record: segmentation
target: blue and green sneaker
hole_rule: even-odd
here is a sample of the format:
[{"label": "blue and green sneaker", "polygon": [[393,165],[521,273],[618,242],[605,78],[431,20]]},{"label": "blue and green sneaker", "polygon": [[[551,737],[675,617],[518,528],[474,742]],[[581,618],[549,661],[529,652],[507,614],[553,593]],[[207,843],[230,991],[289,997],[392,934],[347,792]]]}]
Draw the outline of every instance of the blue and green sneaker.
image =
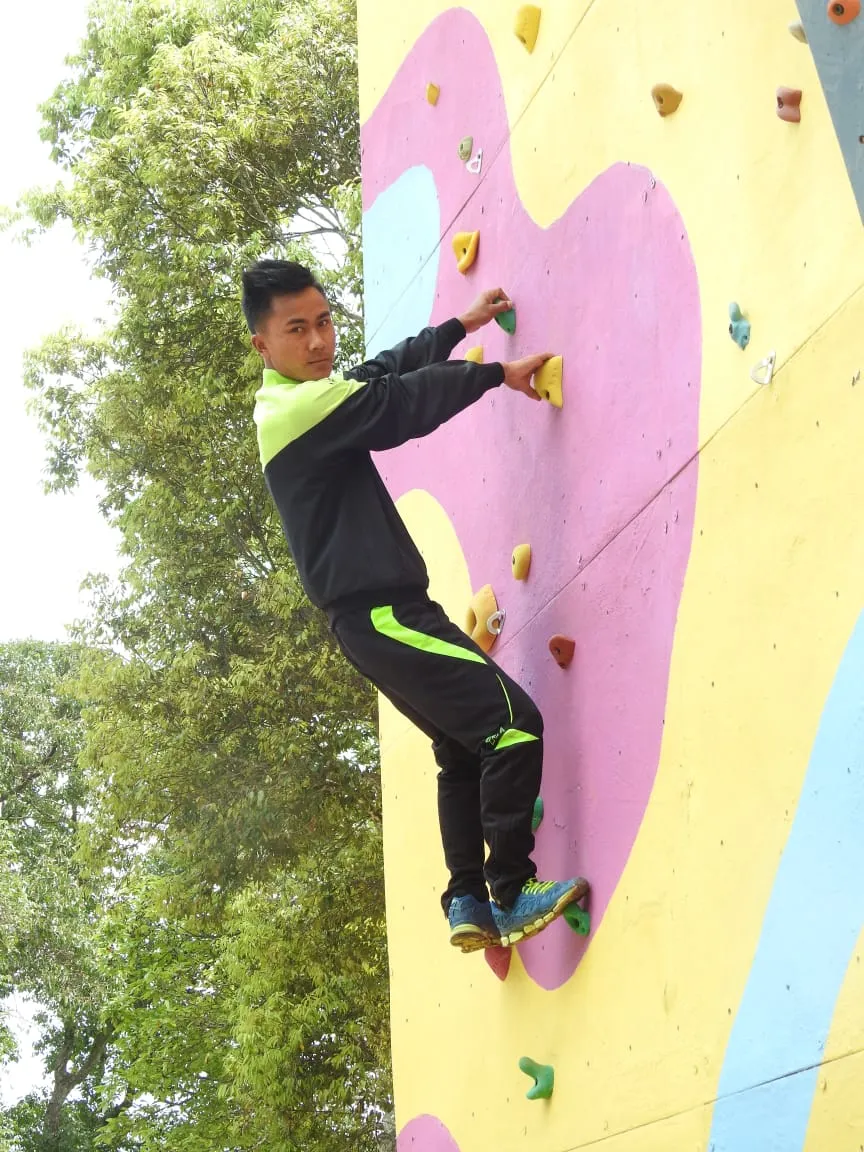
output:
[{"label": "blue and green sneaker", "polygon": [[496,947],[501,943],[490,903],[479,901],[471,895],[455,896],[449,905],[448,918],[450,929],[450,943],[466,953],[490,947]]},{"label": "blue and green sneaker", "polygon": [[564,912],[568,906],[583,898],[589,891],[589,882],[581,877],[559,882],[542,882],[535,878],[526,882],[512,907],[508,911],[493,904],[491,910],[502,946],[511,946],[526,937],[539,932]]}]

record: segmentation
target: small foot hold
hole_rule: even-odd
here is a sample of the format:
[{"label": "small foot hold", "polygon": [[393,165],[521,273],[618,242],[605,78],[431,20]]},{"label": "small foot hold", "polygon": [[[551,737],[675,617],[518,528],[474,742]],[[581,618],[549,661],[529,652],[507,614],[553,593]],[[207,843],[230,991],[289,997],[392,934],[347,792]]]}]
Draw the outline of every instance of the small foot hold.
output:
[{"label": "small foot hold", "polygon": [[750,340],[751,330],[750,322],[745,319],[738,304],[734,302],[729,304],[729,314],[730,320],[729,333],[734,342],[743,350],[748,346]]},{"label": "small foot hold", "polygon": [[515,334],[516,330],[516,314],[515,309],[510,309],[502,313],[498,314],[495,318],[496,323],[506,332],[511,335]]},{"label": "small foot hold", "polygon": [[657,84],[652,89],[652,97],[659,115],[664,118],[675,113],[682,102],[683,94],[670,85],[666,84]]},{"label": "small foot hold", "polygon": [[427,84],[426,93],[426,98],[429,104],[433,106],[437,105],[440,94],[440,87],[432,82]]},{"label": "small foot hold", "polygon": [[559,667],[563,668],[567,668],[572,661],[575,653],[575,642],[571,638],[561,635],[555,635],[549,640],[548,645],[549,650]]},{"label": "small foot hold", "polygon": [[563,406],[563,356],[554,356],[543,364],[534,375],[534,389],[541,397],[560,410]]},{"label": "small foot hold", "polygon": [[803,24],[799,21],[797,22],[793,22],[788,25],[788,29],[795,39],[802,43],[807,44],[808,40]]},{"label": "small foot hold", "polygon": [[549,1065],[540,1064],[528,1057],[522,1057],[519,1061],[519,1069],[535,1081],[532,1087],[525,1096],[530,1100],[547,1099],[552,1096],[554,1088],[554,1068]]},{"label": "small foot hold", "polygon": [[452,244],[454,253],[457,259],[457,268],[460,273],[466,273],[471,267],[475,261],[479,244],[479,231],[472,232],[460,232],[454,236]]},{"label": "small foot hold", "polygon": [[585,936],[589,935],[591,926],[590,913],[579,905],[574,903],[569,905],[565,910],[563,914],[564,918],[572,930],[581,935]]},{"label": "small foot hold", "polygon": [[478,150],[477,155],[470,159],[466,165],[467,171],[473,175],[480,175],[482,170],[483,156],[483,151],[482,148]]},{"label": "small foot hold", "polygon": [[779,87],[776,93],[777,106],[776,111],[779,118],[786,122],[798,124],[801,120],[800,106],[802,98],[802,91],[783,87]]},{"label": "small foot hold", "polygon": [[517,12],[514,30],[517,37],[529,53],[533,52],[539,32],[541,13],[540,8],[534,5],[524,5]]},{"label": "small foot hold", "polygon": [[521,544],[514,549],[511,560],[513,575],[516,580],[523,581],[527,579],[530,570],[531,560],[531,548],[529,544]]},{"label": "small foot hold", "polygon": [[850,23],[858,17],[861,11],[861,0],[829,0],[827,7],[827,15],[832,22],[838,25],[845,25]]},{"label": "small foot hold", "polygon": [[474,142],[472,136],[465,136],[460,142],[458,149],[458,154],[461,161],[466,162],[470,160],[473,153]]},{"label": "small foot hold", "polygon": [[542,822],[544,815],[544,803],[542,797],[538,795],[535,801],[533,810],[531,827],[533,833],[538,830]]}]

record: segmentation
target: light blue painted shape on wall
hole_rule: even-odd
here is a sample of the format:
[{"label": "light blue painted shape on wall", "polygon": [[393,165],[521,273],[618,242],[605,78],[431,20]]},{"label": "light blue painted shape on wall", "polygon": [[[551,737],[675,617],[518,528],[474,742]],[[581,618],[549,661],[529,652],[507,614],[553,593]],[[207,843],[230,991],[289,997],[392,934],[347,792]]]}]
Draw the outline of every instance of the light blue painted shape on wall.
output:
[{"label": "light blue painted shape on wall", "polygon": [[[864,216],[864,144],[860,140],[864,133],[864,12],[848,25],[837,26],[828,18],[826,0],[798,0],[798,7],[820,79],[863,220]],[[806,115],[806,92],[802,104],[802,116]]]},{"label": "light blue painted shape on wall", "polygon": [[434,303],[440,250],[440,210],[437,189],[432,172],[426,166],[416,166],[405,171],[390,187],[380,194],[363,218],[364,298],[367,355],[391,346],[428,325]]},{"label": "light blue painted shape on wall", "polygon": [[776,875],[752,967],[731,1035],[720,1079],[709,1148],[716,1152],[741,1152],[753,1148],[798,1152],[803,1148],[815,1085],[834,1011],[864,919],[864,617],[862,613],[847,645],[822,715],[792,827]]}]

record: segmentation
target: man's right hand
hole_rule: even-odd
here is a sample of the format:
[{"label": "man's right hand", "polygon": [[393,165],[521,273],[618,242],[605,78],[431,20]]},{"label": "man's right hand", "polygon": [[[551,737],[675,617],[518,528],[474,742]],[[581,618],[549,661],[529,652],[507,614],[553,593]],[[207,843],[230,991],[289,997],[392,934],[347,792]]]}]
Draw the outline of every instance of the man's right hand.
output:
[{"label": "man's right hand", "polygon": [[552,352],[538,355],[530,356],[513,362],[503,363],[504,375],[504,382],[507,387],[524,394],[530,398],[538,401],[542,399],[538,393],[534,390],[531,383],[534,373],[546,362],[552,358]]}]

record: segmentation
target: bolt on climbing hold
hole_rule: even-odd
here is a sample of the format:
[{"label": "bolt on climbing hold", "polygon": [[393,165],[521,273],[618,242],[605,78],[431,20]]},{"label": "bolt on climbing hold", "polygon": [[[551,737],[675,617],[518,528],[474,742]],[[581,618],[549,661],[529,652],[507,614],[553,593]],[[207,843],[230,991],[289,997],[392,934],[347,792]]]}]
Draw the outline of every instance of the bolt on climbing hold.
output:
[{"label": "bolt on climbing hold", "polygon": [[429,104],[433,106],[437,105],[440,94],[440,87],[432,82],[427,84],[426,91],[426,98]]},{"label": "bolt on climbing hold", "polygon": [[498,611],[498,604],[491,584],[486,584],[473,597],[467,610],[464,630],[483,651],[488,652],[493,646],[497,638],[497,634],[490,632],[486,624]]},{"label": "bolt on climbing hold", "polygon": [[805,44],[808,43],[806,32],[802,23],[799,21],[797,22],[793,22],[788,25],[789,32],[800,42]]},{"label": "bolt on climbing hold", "polygon": [[533,52],[538,37],[541,15],[541,9],[534,5],[524,5],[517,12],[514,30],[515,34],[530,54]]},{"label": "bolt on climbing hold", "polygon": [[532,816],[532,822],[531,824],[532,832],[536,832],[539,828],[542,822],[544,814],[544,803],[541,796],[538,795],[535,801]]},{"label": "bolt on climbing hold", "polygon": [[565,908],[563,916],[569,927],[579,935],[587,936],[590,932],[590,913],[575,902]]},{"label": "bolt on climbing hold", "polygon": [[473,137],[469,136],[465,136],[460,142],[458,149],[459,158],[464,162],[469,161],[473,153]]},{"label": "bolt on climbing hold", "polygon": [[733,302],[729,304],[729,314],[730,320],[729,329],[729,333],[735,343],[744,351],[749,343],[751,332],[751,326],[749,321],[744,318],[737,303]]},{"label": "bolt on climbing hold", "polygon": [[800,105],[802,98],[802,92],[791,88],[779,87],[776,94],[777,104],[776,112],[779,118],[790,123],[798,123],[801,119]]},{"label": "bolt on climbing hold", "polygon": [[652,97],[659,115],[664,118],[674,113],[680,105],[684,95],[669,84],[656,84],[651,91]]},{"label": "bolt on climbing hold", "polygon": [[529,1090],[526,1095],[529,1100],[546,1099],[552,1097],[554,1086],[554,1070],[552,1066],[539,1064],[527,1056],[519,1059],[519,1069],[534,1080],[534,1084]]},{"label": "bolt on climbing hold", "polygon": [[473,363],[482,364],[484,361],[484,353],[483,346],[478,346],[468,349],[465,353],[464,359]]},{"label": "bolt on climbing hold", "polygon": [[529,573],[531,561],[531,548],[529,544],[521,544],[516,547],[512,553],[511,562],[513,574],[516,580],[524,581],[527,577]]},{"label": "bolt on climbing hold", "polygon": [[483,155],[483,150],[479,148],[477,155],[470,160],[466,165],[467,171],[473,175],[480,175],[482,169]]},{"label": "bolt on climbing hold", "polygon": [[751,371],[751,379],[756,383],[763,386],[770,385],[772,381],[776,363],[776,352],[772,351],[756,365]]},{"label": "bolt on climbing hold", "polygon": [[460,273],[466,273],[473,264],[476,258],[479,241],[479,231],[472,232],[460,232],[454,236],[452,244],[454,253],[457,258],[457,268]]},{"label": "bolt on climbing hold", "polygon": [[830,0],[827,7],[827,13],[830,20],[837,25],[845,25],[850,23],[856,19],[860,14],[861,10],[861,4],[860,0]]},{"label": "bolt on climbing hold", "polygon": [[548,648],[553,657],[560,668],[567,668],[572,661],[575,653],[575,642],[570,638],[562,635],[556,634],[548,641]]},{"label": "bolt on climbing hold", "polygon": [[496,323],[506,332],[511,335],[515,334],[516,330],[516,314],[515,309],[511,309],[499,314],[495,318]]},{"label": "bolt on climbing hold", "polygon": [[563,356],[554,356],[543,364],[534,375],[534,389],[541,397],[560,410],[563,406]]},{"label": "bolt on climbing hold", "polygon": [[490,615],[486,622],[486,628],[489,633],[496,637],[501,634],[506,618],[506,611],[499,609]]}]

